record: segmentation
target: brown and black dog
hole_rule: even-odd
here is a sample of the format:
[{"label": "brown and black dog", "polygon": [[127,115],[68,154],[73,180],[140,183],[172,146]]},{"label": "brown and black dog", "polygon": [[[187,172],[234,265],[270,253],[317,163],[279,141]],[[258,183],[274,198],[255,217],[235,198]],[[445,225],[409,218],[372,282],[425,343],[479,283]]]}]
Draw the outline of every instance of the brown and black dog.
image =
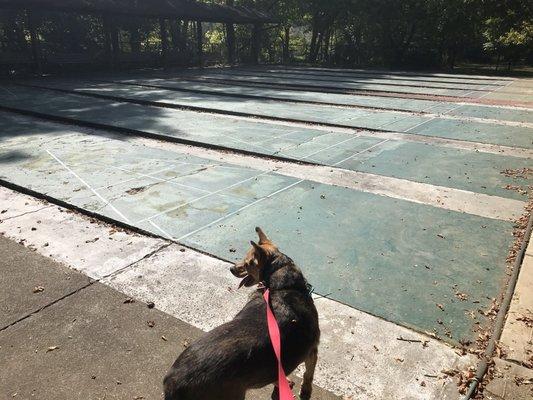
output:
[{"label": "brown and black dog", "polygon": [[[266,307],[260,288],[251,295],[249,301],[233,320],[210,331],[182,352],[175,362],[164,380],[165,400],[244,400],[247,389],[260,388],[277,381],[277,364],[268,333],[266,318]],[[306,400],[311,396],[313,376],[317,358],[317,349],[320,335],[317,311],[309,291],[309,286],[300,269],[270,241],[260,228],[256,228],[259,238],[258,244],[252,241],[252,247],[242,261],[230,269],[236,277],[243,278],[239,286],[250,286],[261,283],[270,290],[271,305],[279,325],[282,345],[282,362],[285,372],[289,374],[304,361],[306,369],[299,398]],[[273,399],[278,398],[277,387],[272,394]]]}]

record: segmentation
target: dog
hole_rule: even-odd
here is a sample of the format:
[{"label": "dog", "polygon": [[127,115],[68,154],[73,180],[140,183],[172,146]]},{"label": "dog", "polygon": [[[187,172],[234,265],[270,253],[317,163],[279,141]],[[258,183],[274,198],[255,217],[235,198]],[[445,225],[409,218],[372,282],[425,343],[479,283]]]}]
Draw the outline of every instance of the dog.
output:
[{"label": "dog", "polygon": [[[247,389],[260,388],[277,381],[277,362],[269,336],[266,317],[266,307],[261,288],[251,294],[249,301],[234,319],[210,331],[183,351],[176,360],[164,380],[165,400],[244,400]],[[301,400],[310,400],[314,372],[317,361],[320,334],[317,311],[310,293],[308,284],[301,271],[288,256],[282,253],[260,228],[255,228],[259,238],[258,243],[250,242],[252,246],[242,261],[229,269],[233,275],[242,279],[239,285],[248,287],[258,284],[270,290],[271,305],[280,329],[282,349],[282,365],[287,375],[305,361],[305,370],[300,395]],[[272,394],[272,400],[280,396],[276,385]]]}]

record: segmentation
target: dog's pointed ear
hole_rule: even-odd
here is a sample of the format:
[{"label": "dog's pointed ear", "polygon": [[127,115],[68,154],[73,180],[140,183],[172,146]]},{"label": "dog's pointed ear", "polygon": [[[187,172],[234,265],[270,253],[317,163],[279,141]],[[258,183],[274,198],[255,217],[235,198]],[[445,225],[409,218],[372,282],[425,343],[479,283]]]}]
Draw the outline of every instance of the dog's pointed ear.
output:
[{"label": "dog's pointed ear", "polygon": [[264,249],[259,245],[253,241],[250,241],[251,245],[252,245],[257,256],[262,257],[266,257],[267,254],[266,253],[265,249]]},{"label": "dog's pointed ear", "polygon": [[271,242],[266,235],[262,230],[260,227],[256,227],[255,230],[258,235],[259,239],[259,244],[271,243]]}]

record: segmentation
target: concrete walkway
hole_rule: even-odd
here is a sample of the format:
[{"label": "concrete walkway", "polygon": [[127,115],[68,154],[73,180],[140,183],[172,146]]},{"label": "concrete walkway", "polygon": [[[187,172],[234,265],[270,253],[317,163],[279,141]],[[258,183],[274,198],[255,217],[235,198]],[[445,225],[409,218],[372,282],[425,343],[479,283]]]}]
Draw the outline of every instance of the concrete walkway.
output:
[{"label": "concrete walkway", "polygon": [[[113,289],[0,235],[0,274],[3,278],[0,283],[0,357],[3,366],[0,370],[0,398],[57,400],[65,399],[158,399],[162,397],[162,378],[176,357],[188,344],[201,335],[202,331],[154,308],[150,310],[144,302],[136,301]],[[271,387],[251,392],[247,399],[268,399]],[[315,399],[332,400],[338,397],[317,388],[314,395]]]}]

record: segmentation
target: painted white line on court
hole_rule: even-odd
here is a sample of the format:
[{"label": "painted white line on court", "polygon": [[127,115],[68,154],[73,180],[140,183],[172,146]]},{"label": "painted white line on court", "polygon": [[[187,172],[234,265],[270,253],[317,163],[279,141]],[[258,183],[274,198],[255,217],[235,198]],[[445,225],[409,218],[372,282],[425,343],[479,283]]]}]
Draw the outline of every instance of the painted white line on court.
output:
[{"label": "painted white line on court", "polygon": [[353,136],[353,137],[346,139],[342,141],[328,146],[316,151],[309,154],[303,157],[302,158],[302,159],[306,159],[312,156],[322,152],[331,148],[336,147],[342,144],[355,140],[359,136]]},{"label": "painted white line on court", "polygon": [[438,117],[433,117],[429,119],[420,123],[418,123],[410,128],[403,131],[405,133],[406,133],[414,129],[432,121],[436,119]]},{"label": "painted white line on court", "polygon": [[264,171],[260,173],[228,186],[199,197],[192,200],[170,208],[166,210],[160,212],[151,216],[140,220],[136,222],[138,224],[150,220],[159,216],[178,209],[190,204],[194,203],[198,201],[226,190],[242,184],[246,182],[254,179],[260,176],[267,174],[272,171]]},{"label": "painted white line on court", "polygon": [[[141,177],[145,177],[159,182],[163,182],[182,187],[206,193],[212,194],[212,192],[207,190],[198,188],[193,186],[183,184],[174,181],[153,176],[150,174],[146,174],[140,173],[133,171],[120,167],[98,163],[94,161],[90,161],[94,164],[106,167],[107,168],[111,168],[134,174]],[[162,171],[157,171],[152,174],[154,174],[168,170],[173,168],[167,168]],[[124,183],[123,181],[118,184]]]},{"label": "painted white line on court", "polygon": [[230,163],[258,170],[262,170],[266,173],[273,171],[278,174],[314,182],[360,190],[365,192],[433,206],[439,208],[500,220],[515,220],[521,216],[526,203],[522,201],[429,184],[411,181],[403,179],[344,169],[332,166],[306,165],[275,160],[263,159],[244,155],[177,144],[160,143],[140,138],[140,142],[145,143],[147,147],[162,148],[209,159]]},{"label": "painted white line on court", "polygon": [[496,89],[491,92],[489,92],[483,95],[478,98],[479,99],[483,98],[491,94],[501,90],[508,87],[509,86],[513,83],[515,82],[513,81],[511,81],[507,83],[507,84]]},{"label": "painted white line on court", "polygon": [[222,221],[254,205],[272,197],[297,185],[303,181],[303,179],[301,179],[291,184],[268,195],[260,198],[244,206],[213,221],[182,236],[177,239],[178,242],[208,227],[212,225]]},{"label": "painted white line on court", "polygon": [[148,221],[148,222],[168,239],[173,241],[175,240],[172,235],[171,235],[159,226],[152,221]]},{"label": "painted white line on court", "polygon": [[389,141],[391,139],[384,139],[378,143],[371,146],[363,150],[359,151],[348,157],[344,159],[333,164],[331,165],[336,166],[337,166],[347,161],[352,158],[356,157],[358,155],[371,150]]},{"label": "painted white line on court", "polygon": [[128,223],[132,222],[122,213],[114,206],[108,201],[104,198],[84,180],[77,174],[71,169],[62,161],[52,153],[48,150],[45,151],[68,171],[90,190],[103,202],[108,206],[124,221]]},{"label": "painted white line on court", "polygon": [[[95,190],[98,190],[110,188],[115,186],[133,181],[138,180],[138,177],[131,177],[133,178],[126,179],[117,183],[116,183],[105,185],[100,186],[95,188]],[[172,167],[167,167],[169,168],[164,168],[164,169],[153,172],[153,174],[164,172],[168,170],[172,169]],[[96,164],[93,160],[91,162]],[[99,165],[103,165],[105,164],[101,164]]]}]

